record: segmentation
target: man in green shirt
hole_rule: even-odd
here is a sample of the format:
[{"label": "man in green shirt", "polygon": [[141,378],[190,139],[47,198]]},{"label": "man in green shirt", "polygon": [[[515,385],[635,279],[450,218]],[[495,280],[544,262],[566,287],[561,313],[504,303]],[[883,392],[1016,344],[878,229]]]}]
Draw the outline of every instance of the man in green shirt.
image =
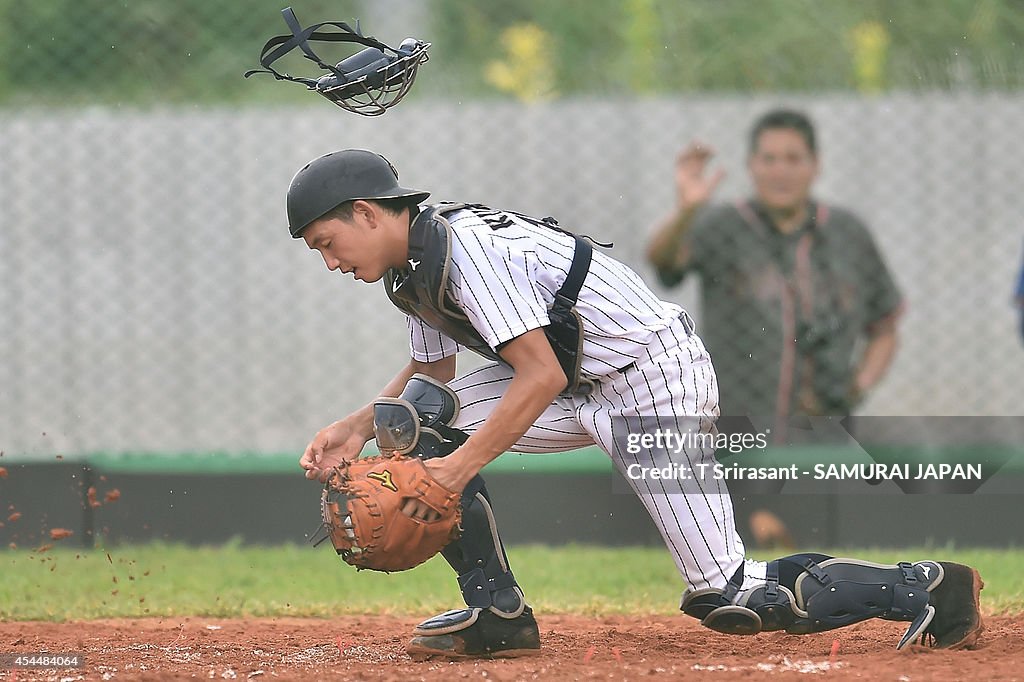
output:
[{"label": "man in green shirt", "polygon": [[705,173],[713,150],[693,143],[680,154],[676,167],[677,207],[653,232],[646,254],[663,284],[672,287],[693,271],[700,275],[702,287],[702,329],[719,378],[722,415],[763,418],[770,417],[780,424],[793,415],[848,415],[887,371],[897,347],[897,320],[902,309],[902,298],[865,225],[852,212],[814,200],[811,191],[819,169],[814,129],[808,118],[800,112],[776,109],[757,120],[750,134],[748,165],[755,196],[728,204],[711,205],[710,199],[724,172]]}]

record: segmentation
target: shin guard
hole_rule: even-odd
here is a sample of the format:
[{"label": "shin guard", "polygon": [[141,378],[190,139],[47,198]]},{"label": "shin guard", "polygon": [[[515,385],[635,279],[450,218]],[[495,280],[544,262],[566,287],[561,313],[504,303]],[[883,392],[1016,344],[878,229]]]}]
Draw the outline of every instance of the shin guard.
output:
[{"label": "shin guard", "polygon": [[912,623],[898,648],[922,632],[934,616],[934,607],[929,605],[929,595],[941,582],[944,576],[943,566],[933,561],[887,565],[817,554],[795,554],[768,563],[766,579],[763,584],[741,590],[743,582],[742,568],[723,590],[709,589],[685,594],[681,608],[687,614],[699,618],[706,627],[729,634],[754,634],[761,631],[784,630],[792,634],[819,632],[841,627],[875,617]]},{"label": "shin guard", "polygon": [[498,533],[488,493],[482,479],[478,476],[467,486],[462,499],[462,533],[459,539],[446,547],[441,553],[457,573],[461,591],[467,606],[493,609],[508,617],[519,616],[525,605],[525,601],[512,573]]}]

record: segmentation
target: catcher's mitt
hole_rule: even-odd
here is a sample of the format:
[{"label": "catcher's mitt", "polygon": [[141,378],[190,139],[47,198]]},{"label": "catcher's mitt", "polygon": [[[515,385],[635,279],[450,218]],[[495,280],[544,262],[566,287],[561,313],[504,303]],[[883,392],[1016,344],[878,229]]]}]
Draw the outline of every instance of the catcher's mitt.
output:
[{"label": "catcher's mitt", "polygon": [[[370,569],[388,572],[410,569],[426,561],[459,536],[461,515],[460,494],[447,490],[433,479],[419,458],[396,455],[370,457],[343,463],[332,472],[325,484],[321,501],[323,527],[339,555],[348,563],[360,569]],[[439,518],[430,522],[405,516],[401,510],[406,500],[417,499],[438,513]]]}]

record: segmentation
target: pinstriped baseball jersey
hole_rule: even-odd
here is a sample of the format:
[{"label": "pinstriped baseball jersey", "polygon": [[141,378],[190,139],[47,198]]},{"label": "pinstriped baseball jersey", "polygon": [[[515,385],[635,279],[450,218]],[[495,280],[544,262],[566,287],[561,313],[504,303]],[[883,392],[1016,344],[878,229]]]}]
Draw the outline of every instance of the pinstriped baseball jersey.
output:
[{"label": "pinstriped baseball jersey", "polygon": [[[596,444],[604,450],[631,486],[655,523],[690,589],[723,588],[744,560],[744,546],[736,530],[731,500],[722,481],[691,482],[639,479],[627,476],[630,465],[659,469],[670,463],[691,469],[714,462],[713,448],[691,447],[677,452],[629,450],[626,443],[628,432],[646,424],[677,431],[714,432],[718,411],[718,387],[710,357],[685,314],[677,305],[661,301],[630,268],[596,250],[576,305],[583,322],[583,373],[596,379],[596,390],[588,396],[564,396],[557,399],[511,449],[516,452],[539,453],[565,451]],[[448,216],[453,232],[448,292],[492,350],[525,333],[548,324],[547,312],[570,267],[575,246],[572,236],[502,211],[463,210]],[[512,381],[512,368],[493,362],[451,382],[462,406],[456,427],[472,434],[485,422]],[[421,362],[435,361],[458,352],[459,344],[417,318],[409,316],[411,357]]]},{"label": "pinstriped baseball jersey", "polygon": [[[570,267],[575,246],[572,236],[525,220],[515,215],[495,210],[483,211],[466,209],[447,216],[452,226],[452,266],[447,290],[489,346],[495,350],[525,332],[548,325],[548,310]],[[655,333],[668,327],[683,312],[677,305],[661,301],[630,268],[596,250],[576,306],[584,325],[582,373],[595,378],[624,367],[636,360]],[[435,361],[456,353],[459,345],[425,323],[410,316],[409,323],[411,356],[419,362]]]}]

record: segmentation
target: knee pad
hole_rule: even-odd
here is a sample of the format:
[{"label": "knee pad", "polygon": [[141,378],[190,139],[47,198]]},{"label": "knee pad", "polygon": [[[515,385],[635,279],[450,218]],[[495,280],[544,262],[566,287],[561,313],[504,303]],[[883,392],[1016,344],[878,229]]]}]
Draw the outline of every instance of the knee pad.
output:
[{"label": "knee pad", "polygon": [[686,593],[681,608],[686,614],[699,619],[705,627],[728,634],[751,635],[759,632],[786,629],[795,621],[800,612],[796,607],[796,600],[791,590],[779,584],[777,572],[773,570],[772,562],[768,564],[765,583],[741,591],[739,586],[743,583],[742,567],[724,589],[711,588]]},{"label": "knee pad", "polygon": [[467,440],[468,434],[451,426],[458,416],[460,408],[459,400],[455,392],[445,384],[425,375],[417,373],[411,377],[398,398],[381,397],[373,403],[374,432],[378,447],[382,453],[396,452],[426,459],[447,455]]},{"label": "knee pad", "polygon": [[886,565],[852,559],[828,557],[824,555],[798,554],[768,562],[766,583],[741,591],[742,574],[733,578],[724,590],[707,589],[685,594],[681,608],[687,614],[701,619],[703,625],[726,634],[755,634],[762,631],[784,630],[792,635],[830,630],[874,617],[912,622],[908,635],[927,626],[935,609],[929,606],[929,594],[943,579],[942,565],[932,561]]}]

